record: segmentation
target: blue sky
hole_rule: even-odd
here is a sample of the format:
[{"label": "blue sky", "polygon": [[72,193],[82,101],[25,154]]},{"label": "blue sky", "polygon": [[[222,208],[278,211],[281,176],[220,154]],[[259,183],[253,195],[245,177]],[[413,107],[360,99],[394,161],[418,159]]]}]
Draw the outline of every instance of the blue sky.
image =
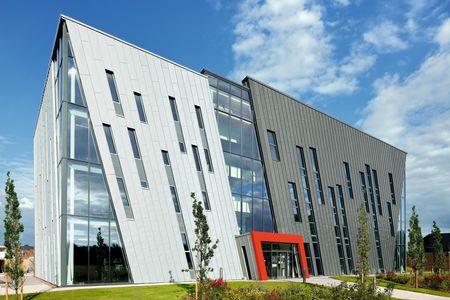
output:
[{"label": "blue sky", "polygon": [[[445,232],[450,230],[450,1],[400,1],[338,0],[321,1],[307,0],[247,0],[237,1],[215,0],[175,1],[129,1],[125,6],[123,1],[43,1],[2,1],[0,12],[0,83],[2,108],[0,112],[0,181],[4,183],[6,170],[11,170],[16,181],[26,227],[23,243],[33,243],[33,133],[59,15],[64,14],[196,70],[206,68],[237,80],[249,75],[266,82],[350,124],[358,127],[408,152],[407,173],[409,206],[417,205],[425,234],[434,218]],[[4,196],[1,189],[0,200],[3,207]],[[0,227],[0,242],[4,236]]]}]

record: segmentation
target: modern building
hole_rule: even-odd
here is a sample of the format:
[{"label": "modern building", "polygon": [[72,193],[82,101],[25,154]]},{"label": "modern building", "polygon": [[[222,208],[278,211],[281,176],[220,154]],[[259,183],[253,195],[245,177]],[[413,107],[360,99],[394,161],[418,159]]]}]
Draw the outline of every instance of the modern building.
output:
[{"label": "modern building", "polygon": [[368,216],[372,242],[370,258],[370,272],[389,271],[404,263],[404,239],[396,233],[404,231],[404,182],[406,153],[250,77],[246,77],[241,85],[206,70],[199,73],[62,15],[58,26],[34,137],[35,161],[35,260],[36,276],[60,286],[106,282],[164,282],[193,280],[196,258],[191,249],[195,241],[191,194],[195,193],[204,206],[212,236],[220,241],[212,262],[213,277],[222,276],[226,279],[261,279],[354,273],[357,260],[357,213],[362,204]]}]

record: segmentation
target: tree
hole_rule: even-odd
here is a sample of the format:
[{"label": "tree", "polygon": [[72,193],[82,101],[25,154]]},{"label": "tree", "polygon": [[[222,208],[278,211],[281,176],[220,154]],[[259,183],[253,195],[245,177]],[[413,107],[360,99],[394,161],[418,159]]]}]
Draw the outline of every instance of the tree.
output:
[{"label": "tree", "polygon": [[441,269],[444,267],[445,257],[443,250],[442,242],[442,238],[440,229],[436,223],[437,222],[433,221],[432,229],[431,234],[432,234],[433,246],[433,269],[435,274],[441,274]]},{"label": "tree", "polygon": [[419,223],[419,217],[416,212],[415,205],[412,208],[412,214],[409,221],[408,238],[409,236],[408,247],[408,258],[414,273],[415,281],[415,287],[418,288],[418,275],[423,269],[425,262],[425,258],[423,240],[421,230]]},{"label": "tree", "polygon": [[358,218],[359,225],[358,230],[357,242],[358,260],[358,271],[359,283],[364,284],[368,274],[369,264],[369,255],[371,244],[369,237],[368,224],[367,216],[363,205],[361,205],[359,209]]},{"label": "tree", "polygon": [[207,222],[207,219],[204,213],[203,207],[201,202],[197,200],[195,193],[191,193],[191,197],[193,201],[192,210],[195,221],[195,228],[194,232],[196,237],[195,244],[193,250],[195,252],[198,259],[197,264],[197,280],[201,282],[205,281],[208,277],[208,273],[213,271],[213,268],[209,267],[210,260],[213,258],[215,249],[216,249],[219,241],[217,240],[213,243],[211,238],[209,235],[209,226]]},{"label": "tree", "polygon": [[21,214],[19,206],[20,204],[17,195],[15,191],[14,180],[11,179],[10,172],[7,172],[7,178],[5,186],[5,197],[6,201],[5,206],[4,229],[5,227],[4,236],[4,243],[6,248],[5,259],[5,271],[7,272],[10,279],[10,283],[16,294],[16,299],[18,299],[18,292],[23,282],[24,276],[24,272],[22,268],[22,255],[21,250],[20,235],[24,230],[24,225],[20,222]]}]

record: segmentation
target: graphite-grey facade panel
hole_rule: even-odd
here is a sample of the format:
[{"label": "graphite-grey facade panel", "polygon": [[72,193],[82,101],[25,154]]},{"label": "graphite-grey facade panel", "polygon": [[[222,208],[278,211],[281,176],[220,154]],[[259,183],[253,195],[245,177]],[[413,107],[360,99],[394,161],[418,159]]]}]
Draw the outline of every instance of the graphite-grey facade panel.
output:
[{"label": "graphite-grey facade panel", "polygon": [[[375,242],[370,194],[369,199],[370,211],[367,215],[372,244],[370,256],[370,272],[392,271],[395,246],[395,238],[391,235],[386,203],[391,201],[388,173],[393,173],[397,205],[392,205],[394,227],[396,230],[405,166],[406,153],[308,106],[268,86],[250,78],[246,78],[243,83],[250,88],[256,123],[267,174],[278,232],[303,235],[305,243],[312,243],[307,220],[307,212],[302,190],[302,180],[299,170],[295,147],[303,147],[314,209],[321,254],[324,268],[324,273],[328,275],[341,273],[333,222],[333,210],[328,194],[328,187],[332,187],[336,195],[337,184],[342,187],[351,245],[351,251],[356,267],[357,255],[356,247],[358,208],[364,201],[360,185],[359,172],[365,173],[365,165],[370,165],[372,188],[374,180],[372,170],[377,172],[383,214],[376,213],[378,223],[384,270],[380,270]],[[310,156],[310,147],[316,149],[325,203],[323,205],[317,198],[313,166]],[[288,182],[296,183],[302,218],[302,223],[295,223],[287,187]],[[267,137],[267,130],[275,131],[281,161],[272,160]],[[349,199],[344,173],[344,162],[349,163],[354,199]]]}]

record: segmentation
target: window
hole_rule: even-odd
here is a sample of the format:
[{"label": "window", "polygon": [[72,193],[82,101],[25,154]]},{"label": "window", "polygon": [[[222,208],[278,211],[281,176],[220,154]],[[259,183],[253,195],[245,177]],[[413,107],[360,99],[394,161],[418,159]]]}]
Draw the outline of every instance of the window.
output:
[{"label": "window", "polygon": [[394,186],[393,177],[392,173],[387,174],[389,175],[389,180],[391,196],[392,204],[396,205],[395,191]]},{"label": "window", "polygon": [[361,190],[363,195],[366,211],[368,213],[370,212],[369,205],[367,190],[364,173],[363,172],[359,172],[360,174],[360,180]]},{"label": "window", "polygon": [[141,122],[147,123],[147,120],[144,108],[141,94],[134,92],[134,95],[137,108],[139,116]]},{"label": "window", "polygon": [[173,202],[176,213],[180,213],[180,207],[178,198],[177,194],[176,189],[174,186],[170,186],[170,189]]},{"label": "window", "polygon": [[204,128],[204,124],[202,116],[201,108],[199,106],[195,106],[196,115],[198,123],[199,128],[202,129]]},{"label": "window", "polygon": [[315,148],[310,148],[310,158],[312,162],[313,167],[313,171],[315,179],[315,185],[317,200],[323,204],[325,204],[325,201],[323,195],[323,191],[321,179],[320,172],[317,155],[317,152]]},{"label": "window", "polygon": [[192,145],[193,154],[197,171],[202,171],[202,168],[200,159],[198,151],[198,147],[194,145]]},{"label": "window", "polygon": [[106,124],[103,124],[103,126],[106,138],[108,144],[109,150],[111,154],[117,154],[115,147],[111,130],[111,126]]},{"label": "window", "polygon": [[348,225],[348,221],[347,219],[345,206],[343,192],[342,193],[342,188],[340,185],[336,185],[336,189],[337,197],[339,204],[339,208],[341,211],[341,223],[343,234],[344,243],[347,257],[347,261],[350,273],[354,273],[354,267],[353,258],[350,240]]},{"label": "window", "polygon": [[347,189],[349,199],[354,199],[353,191],[352,186],[351,177],[350,173],[349,164],[346,162],[344,162],[345,178]]},{"label": "window", "polygon": [[168,151],[163,150],[161,151],[163,159],[165,165],[170,166],[170,160],[169,156]]},{"label": "window", "polygon": [[206,191],[202,191],[202,195],[204,206],[204,207],[206,210],[210,210],[210,204],[208,195]]},{"label": "window", "polygon": [[128,198],[128,196],[124,181],[123,179],[118,177],[117,180],[118,185],[122,201],[122,202],[125,207],[129,207],[130,206]]},{"label": "window", "polygon": [[387,202],[388,212],[389,222],[390,226],[391,236],[395,237],[395,233],[393,221],[392,212],[391,203],[389,202]]},{"label": "window", "polygon": [[139,149],[136,136],[135,131],[134,129],[128,128],[128,132],[132,148],[135,159],[141,159],[141,155]]},{"label": "window", "polygon": [[296,222],[300,222],[302,221],[301,216],[298,198],[296,187],[295,183],[289,182],[288,183],[288,189],[293,210],[295,223]]},{"label": "window", "polygon": [[172,115],[174,121],[179,121],[179,117],[178,112],[176,105],[175,98],[171,97],[169,97],[169,101],[171,109]]},{"label": "window", "polygon": [[186,233],[181,233],[181,234],[183,245],[184,250],[188,266],[188,269],[191,270],[194,268],[193,265],[193,261],[187,237]]},{"label": "window", "polygon": [[332,207],[332,211],[334,218],[334,228],[338,253],[339,261],[340,263],[341,273],[346,274],[347,272],[346,264],[343,245],[342,240],[340,224],[339,216],[336,201],[334,189],[333,187],[328,187],[329,197]]},{"label": "window", "polygon": [[268,130],[267,132],[268,140],[272,158],[272,160],[279,161],[280,159],[279,151],[275,132]]},{"label": "window", "polygon": [[382,206],[380,194],[379,187],[377,172],[374,168],[372,171],[373,175],[374,185],[375,196],[377,201],[377,205],[379,214],[382,215]]},{"label": "window", "polygon": [[179,147],[181,152],[186,153],[186,148],[184,143],[183,142],[179,142]]},{"label": "window", "polygon": [[208,170],[209,172],[213,172],[213,167],[209,151],[208,149],[204,149],[205,159],[207,164]]},{"label": "window", "polygon": [[117,90],[114,74],[112,71],[106,70],[105,69],[110,91],[111,92],[112,100],[117,103],[120,103],[120,101]]}]

